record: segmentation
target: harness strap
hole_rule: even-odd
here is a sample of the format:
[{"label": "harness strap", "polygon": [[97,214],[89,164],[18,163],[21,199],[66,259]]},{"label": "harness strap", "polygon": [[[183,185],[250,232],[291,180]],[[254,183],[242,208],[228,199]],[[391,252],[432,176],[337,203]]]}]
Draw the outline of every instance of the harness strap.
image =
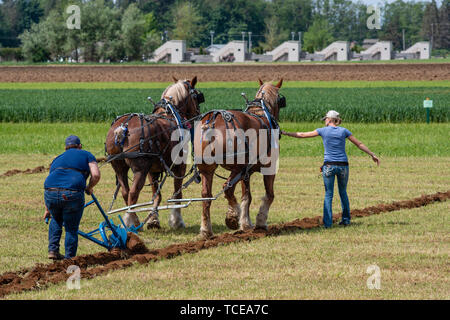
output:
[{"label": "harness strap", "polygon": [[[123,136],[120,142],[116,139],[119,137],[115,136],[115,138],[114,143],[122,148],[123,148],[124,143],[127,136],[128,130],[128,122],[137,114],[133,113],[130,113],[125,115],[129,115],[127,119],[122,123],[121,123],[120,127],[122,127],[123,131]],[[116,118],[111,125],[112,126],[119,118],[125,116],[123,115]]]},{"label": "harness strap", "polygon": [[180,136],[182,141],[184,137],[183,135],[183,131],[180,129],[185,129],[181,120],[181,118],[179,114],[175,108],[170,104],[172,103],[168,103],[167,106],[169,110],[170,110],[176,121],[177,125],[178,126],[180,130]]},{"label": "harness strap", "polygon": [[[253,166],[253,164],[248,164],[247,166],[230,181],[226,184],[224,188],[218,193],[216,194],[215,198],[219,197],[219,196],[234,185],[239,181],[242,179],[248,180],[249,172],[250,170]],[[241,177],[244,176],[244,178]]]},{"label": "harness strap", "polygon": [[76,169],[77,168],[62,167],[58,167],[52,170],[72,170],[76,171],[80,173],[86,178],[89,176],[90,172],[82,170]]},{"label": "harness strap", "polygon": [[158,153],[144,152],[139,152],[135,151],[137,152],[124,152],[119,154],[111,155],[108,156],[106,162],[107,163],[112,160],[122,160],[127,158],[132,159],[134,159],[140,157],[158,157],[159,155]]},{"label": "harness strap", "polygon": [[141,125],[141,136],[139,142],[139,146],[140,152],[143,152],[144,145],[145,139],[144,140],[145,136],[144,123],[144,116],[143,114],[139,114],[139,117]]}]

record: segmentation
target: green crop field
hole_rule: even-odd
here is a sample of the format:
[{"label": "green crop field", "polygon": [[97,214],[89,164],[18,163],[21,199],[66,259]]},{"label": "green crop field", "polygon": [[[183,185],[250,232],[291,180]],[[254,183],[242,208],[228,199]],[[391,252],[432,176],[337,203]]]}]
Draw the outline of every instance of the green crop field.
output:
[{"label": "green crop field", "polygon": [[[366,82],[291,82],[286,81],[280,92],[287,98],[287,107],[281,111],[280,117],[281,121],[300,122],[316,121],[330,109],[338,110],[346,122],[376,123],[383,122],[426,122],[426,113],[423,107],[423,100],[429,98],[433,100],[433,108],[431,112],[431,122],[448,122],[450,115],[450,81],[424,82]],[[37,83],[17,84],[0,84],[0,122],[74,122],[78,121],[99,122],[110,122],[118,115],[130,112],[150,113],[153,107],[147,100],[148,95],[158,101],[165,86],[161,84],[149,83],[123,83],[41,84]],[[245,108],[244,101],[240,94],[245,91],[249,98],[253,98],[259,86],[245,81],[244,83],[199,83],[198,88],[204,92],[206,101],[201,107],[202,113],[214,109],[228,109]]]}]

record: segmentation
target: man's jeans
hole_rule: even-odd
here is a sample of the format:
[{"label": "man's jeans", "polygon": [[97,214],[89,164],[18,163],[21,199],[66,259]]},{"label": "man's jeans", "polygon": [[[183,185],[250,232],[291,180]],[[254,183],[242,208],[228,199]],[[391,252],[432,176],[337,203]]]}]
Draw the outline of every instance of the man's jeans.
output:
[{"label": "man's jeans", "polygon": [[342,221],[345,225],[350,223],[350,209],[349,202],[346,190],[349,174],[349,166],[324,165],[322,170],[322,174],[324,182],[325,190],[325,195],[323,211],[323,220],[325,227],[332,227],[332,203],[333,197],[335,176],[337,177],[339,193],[341,201],[342,211]]},{"label": "man's jeans", "polygon": [[44,196],[46,205],[50,212],[52,217],[49,227],[49,233],[48,237],[49,241],[48,251],[59,252],[63,223],[65,230],[65,258],[71,258],[76,256],[78,241],[78,231],[84,207],[84,191],[69,191],[71,190],[57,191],[45,190]]}]

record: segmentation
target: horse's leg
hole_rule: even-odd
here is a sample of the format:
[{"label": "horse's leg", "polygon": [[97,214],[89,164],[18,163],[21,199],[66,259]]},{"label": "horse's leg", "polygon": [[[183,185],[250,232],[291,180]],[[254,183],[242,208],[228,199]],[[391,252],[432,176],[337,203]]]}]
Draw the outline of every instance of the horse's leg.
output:
[{"label": "horse's leg", "polygon": [[[169,226],[174,229],[185,228],[185,224],[182,218],[181,213],[181,209],[179,208],[175,208],[177,209],[171,209],[171,213],[169,217]],[[182,199],[182,190],[181,190],[183,182],[183,179],[180,179],[174,178],[174,193],[173,198],[178,199]],[[181,164],[181,165],[176,166],[174,170],[175,175],[180,177],[184,176],[186,170],[186,166],[185,164]]]},{"label": "horse's leg", "polygon": [[268,212],[271,205],[274,199],[274,193],[273,189],[274,185],[275,175],[263,175],[265,190],[266,191],[265,195],[262,199],[262,202],[258,213],[256,219],[256,228],[265,229],[267,230],[267,224]]},{"label": "horse's leg", "polygon": [[[235,184],[224,191],[225,197],[228,201],[228,210],[226,214],[225,222],[228,228],[235,230],[239,228],[239,222],[241,215],[241,208],[238,203],[234,194],[235,188],[236,188],[236,184]],[[238,175],[241,172],[239,171],[235,172],[232,172],[227,180],[224,184],[224,189],[228,184],[228,183]]]},{"label": "horse's leg", "polygon": [[[129,194],[128,203],[129,206],[136,204],[139,196],[140,192],[145,184],[146,176],[149,169],[143,169],[139,170],[134,170],[134,176],[133,183],[130,190]],[[133,225],[137,227],[140,224],[139,219],[136,213],[127,212],[124,216],[124,222],[127,227]]]},{"label": "horse's leg", "polygon": [[128,176],[129,167],[125,162],[124,160],[115,160],[111,162],[111,164],[116,174],[119,184],[121,187],[121,193],[126,205],[129,205],[128,202],[129,191]]},{"label": "horse's leg", "polygon": [[[218,165],[210,165],[212,166],[199,167],[199,171],[201,175],[202,179],[202,198],[208,198],[212,197],[212,188],[214,172]],[[212,237],[213,233],[210,218],[210,213],[211,201],[203,201],[202,221],[201,222],[200,235],[204,238],[208,238]]]},{"label": "horse's leg", "polygon": [[[159,182],[158,181],[159,173],[149,173],[148,176],[152,189],[152,199],[154,196],[154,199],[153,208],[157,208],[161,202],[162,198],[160,190],[158,191]],[[155,228],[159,229],[160,228],[160,224],[159,219],[157,212],[154,212],[154,213],[151,218],[147,221],[147,229]]]},{"label": "horse's leg", "polygon": [[250,177],[249,175],[248,180],[243,179],[241,183],[242,191],[241,206],[240,204],[241,211],[240,220],[239,218],[240,229],[243,230],[248,229],[252,227],[252,225],[249,213],[249,209],[252,199],[250,188]]}]

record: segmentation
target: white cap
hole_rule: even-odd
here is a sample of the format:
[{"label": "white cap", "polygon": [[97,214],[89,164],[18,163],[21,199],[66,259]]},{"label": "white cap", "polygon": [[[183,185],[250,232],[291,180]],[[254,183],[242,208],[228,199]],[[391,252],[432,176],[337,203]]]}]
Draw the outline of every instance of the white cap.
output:
[{"label": "white cap", "polygon": [[322,118],[322,121],[326,119],[327,118],[336,119],[340,119],[340,115],[337,111],[333,110],[331,110],[327,112],[326,116]]}]

